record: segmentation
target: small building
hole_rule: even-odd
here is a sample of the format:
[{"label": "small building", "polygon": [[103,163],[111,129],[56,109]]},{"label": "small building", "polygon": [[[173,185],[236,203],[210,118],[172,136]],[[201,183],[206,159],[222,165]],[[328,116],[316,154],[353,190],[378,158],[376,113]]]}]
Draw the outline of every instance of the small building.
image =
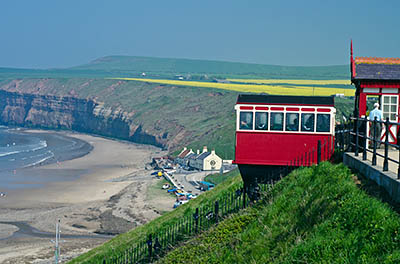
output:
[{"label": "small building", "polygon": [[[400,84],[400,58],[388,58],[366,57],[357,57],[353,58],[353,46],[351,42],[351,54],[350,59],[351,81],[356,87],[354,116],[360,117],[367,116],[367,111],[372,110],[373,109],[367,109],[367,101],[371,98],[380,104],[380,109],[382,110],[384,119],[389,118],[389,121],[394,122],[399,122],[400,110],[399,106]],[[390,125],[389,142],[392,143],[397,143],[396,135],[398,127],[394,125]],[[385,140],[386,131],[383,125],[381,140]]]},{"label": "small building", "polygon": [[218,156],[216,154],[214,149],[210,152],[208,151],[206,146],[205,146],[202,153],[198,155],[195,159],[190,165],[191,166],[199,170],[207,171],[220,170],[222,166],[222,159]]},{"label": "small building", "polygon": [[184,158],[193,153],[194,153],[192,149],[188,150],[185,146],[184,149],[180,152],[175,160],[176,162],[177,163],[183,166],[187,166],[188,165],[187,161],[188,160]]}]

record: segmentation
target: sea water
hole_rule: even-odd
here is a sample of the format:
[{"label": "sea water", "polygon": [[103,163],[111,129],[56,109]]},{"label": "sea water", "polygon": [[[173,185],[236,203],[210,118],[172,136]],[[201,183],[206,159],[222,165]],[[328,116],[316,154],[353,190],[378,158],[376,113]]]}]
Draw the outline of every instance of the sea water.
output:
[{"label": "sea water", "polygon": [[80,172],[63,171],[59,170],[55,171],[43,170],[37,169],[40,165],[52,163],[58,163],[61,161],[85,155],[91,150],[91,146],[87,142],[55,133],[48,133],[44,132],[38,133],[27,133],[20,129],[11,128],[0,126],[0,192],[4,190],[35,187],[39,187],[48,182],[68,179],[72,181],[75,176],[79,176]]}]

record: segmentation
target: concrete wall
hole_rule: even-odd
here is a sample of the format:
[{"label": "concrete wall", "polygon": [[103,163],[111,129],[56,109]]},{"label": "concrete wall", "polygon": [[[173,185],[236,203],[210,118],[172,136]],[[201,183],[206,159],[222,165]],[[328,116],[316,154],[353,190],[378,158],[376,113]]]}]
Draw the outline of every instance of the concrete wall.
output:
[{"label": "concrete wall", "polygon": [[354,153],[345,153],[343,159],[343,163],[347,166],[358,171],[365,176],[370,179],[375,181],[379,185],[383,187],[396,202],[400,202],[400,182],[397,178],[397,175],[391,171],[382,172],[383,168],[377,165],[376,166],[372,166],[370,161],[366,160],[366,161],[361,160],[361,155],[355,158]]}]

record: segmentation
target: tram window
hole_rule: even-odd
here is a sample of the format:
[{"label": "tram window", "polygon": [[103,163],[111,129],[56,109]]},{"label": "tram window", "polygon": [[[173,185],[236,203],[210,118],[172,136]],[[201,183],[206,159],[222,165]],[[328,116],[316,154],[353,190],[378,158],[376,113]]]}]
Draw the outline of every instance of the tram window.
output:
[{"label": "tram window", "polygon": [[283,113],[279,113],[273,112],[271,114],[271,119],[270,130],[279,131],[283,131],[283,123],[284,117]]},{"label": "tram window", "polygon": [[330,115],[328,114],[317,114],[317,127],[316,131],[319,132],[330,132]]},{"label": "tram window", "polygon": [[266,112],[256,112],[255,115],[255,130],[267,130],[268,128],[268,113]]},{"label": "tram window", "polygon": [[314,132],[314,114],[304,113],[301,116],[301,131],[306,132]]},{"label": "tram window", "polygon": [[286,131],[299,131],[299,114],[297,113],[286,113]]},{"label": "tram window", "polygon": [[240,129],[243,130],[252,130],[253,128],[253,113],[251,112],[240,112]]}]

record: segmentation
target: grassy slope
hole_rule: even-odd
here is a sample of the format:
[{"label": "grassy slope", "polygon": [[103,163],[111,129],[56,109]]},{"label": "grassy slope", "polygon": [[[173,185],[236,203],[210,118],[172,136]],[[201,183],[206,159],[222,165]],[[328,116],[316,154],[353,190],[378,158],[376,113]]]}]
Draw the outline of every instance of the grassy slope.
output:
[{"label": "grassy slope", "polygon": [[205,181],[211,182],[212,183],[216,185],[220,184],[231,178],[235,176],[239,173],[238,169],[231,171],[227,173],[221,174],[219,173],[211,174],[205,177]]},{"label": "grassy slope", "polygon": [[142,241],[147,235],[147,234],[162,230],[175,224],[184,216],[191,215],[195,208],[197,208],[219,199],[227,192],[231,192],[236,189],[241,180],[240,176],[237,174],[227,181],[217,186],[212,190],[201,195],[197,198],[179,207],[173,211],[165,214],[150,222],[142,226],[136,228],[126,233],[119,235],[108,242],[86,253],[71,261],[70,263],[87,263],[93,261],[99,261],[98,264],[102,261],[105,254],[111,255],[112,252],[119,253],[117,252],[122,252],[137,242]]},{"label": "grassy slope", "polygon": [[306,168],[295,171],[275,186],[271,194],[267,196],[254,208],[250,208],[225,220],[217,227],[188,242],[168,254],[160,263],[400,263],[400,223],[399,216],[386,205],[375,199],[368,196],[356,187],[349,170],[344,165],[332,165],[324,162],[320,167]]}]

